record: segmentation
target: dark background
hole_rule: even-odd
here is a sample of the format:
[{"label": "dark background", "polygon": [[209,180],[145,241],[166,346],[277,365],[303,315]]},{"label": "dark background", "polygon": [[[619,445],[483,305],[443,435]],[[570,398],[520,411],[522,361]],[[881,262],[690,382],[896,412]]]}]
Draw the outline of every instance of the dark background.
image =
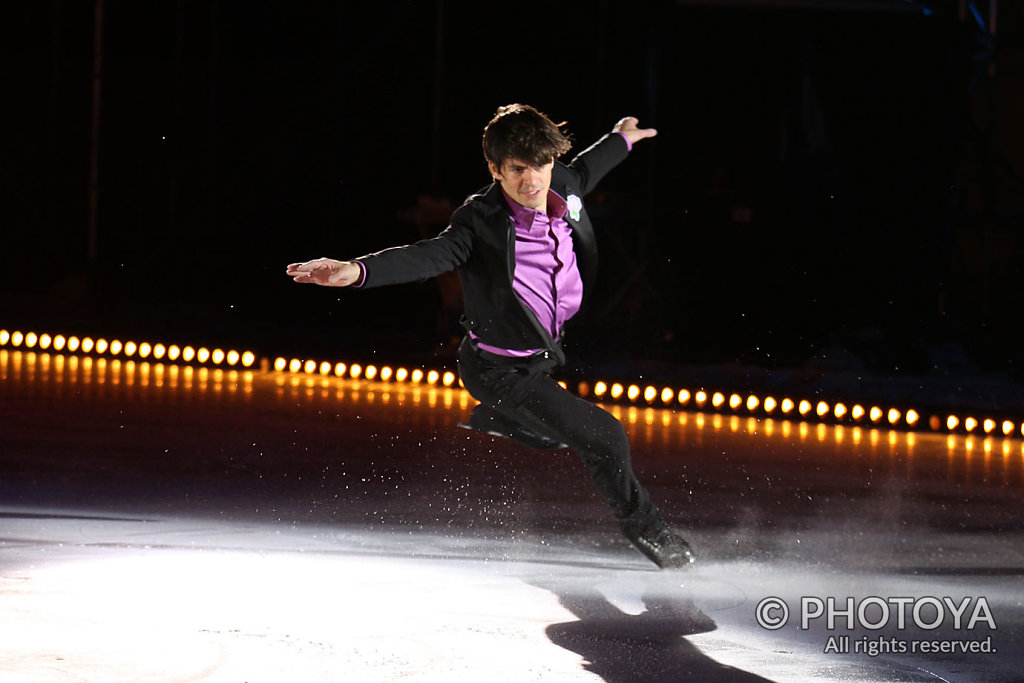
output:
[{"label": "dark background", "polygon": [[[579,364],[738,365],[776,371],[823,363],[865,374],[918,377],[981,372],[1018,380],[1022,377],[1020,259],[1024,188],[1024,8],[1002,2],[995,17],[987,2],[864,0],[504,3],[406,2],[103,1],[99,115],[94,119],[95,1],[3,1],[4,73],[0,327],[254,348],[262,353],[370,360],[376,355],[452,359],[451,282],[438,281],[360,293],[295,285],[283,274],[286,263],[322,256],[347,258],[437,233],[451,208],[489,180],[478,146],[482,127],[500,104],[523,100],[567,123],[579,151],[626,114],[660,130],[656,140],[642,142],[587,200],[602,241],[601,283],[589,316],[578,324],[568,343]],[[95,221],[89,227],[92,142],[98,141]]]}]

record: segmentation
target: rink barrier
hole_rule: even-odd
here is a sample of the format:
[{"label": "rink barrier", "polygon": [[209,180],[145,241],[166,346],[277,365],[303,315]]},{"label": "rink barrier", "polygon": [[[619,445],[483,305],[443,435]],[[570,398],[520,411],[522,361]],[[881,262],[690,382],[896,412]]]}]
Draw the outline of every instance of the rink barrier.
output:
[{"label": "rink barrier", "polygon": [[[903,406],[890,406],[851,401],[815,399],[745,392],[714,391],[702,388],[684,388],[599,380],[594,382],[581,381],[571,388],[564,381],[559,384],[584,398],[623,405],[643,405],[677,410],[710,412],[757,417],[792,419],[822,423],[860,425],[912,431],[927,431],[954,434],[972,434],[1024,438],[1024,420],[1007,416],[984,415],[977,411],[946,412]],[[175,363],[190,366],[253,369],[268,372],[326,376],[356,380],[418,384],[451,388],[462,387],[458,374],[452,369],[409,368],[378,364],[278,357],[271,361],[247,350],[224,349],[199,345],[183,345],[112,338],[0,330],[0,348]]]}]

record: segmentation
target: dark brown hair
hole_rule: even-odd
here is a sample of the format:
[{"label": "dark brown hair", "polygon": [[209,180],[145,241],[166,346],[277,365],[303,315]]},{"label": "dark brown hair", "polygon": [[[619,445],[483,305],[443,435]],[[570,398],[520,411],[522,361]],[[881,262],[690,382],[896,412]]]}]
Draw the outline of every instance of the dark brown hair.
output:
[{"label": "dark brown hair", "polygon": [[483,152],[486,159],[500,169],[506,159],[515,158],[534,166],[542,166],[563,155],[571,148],[570,139],[561,130],[565,123],[555,124],[545,115],[529,105],[515,103],[500,107],[493,118],[484,129],[483,140]]}]

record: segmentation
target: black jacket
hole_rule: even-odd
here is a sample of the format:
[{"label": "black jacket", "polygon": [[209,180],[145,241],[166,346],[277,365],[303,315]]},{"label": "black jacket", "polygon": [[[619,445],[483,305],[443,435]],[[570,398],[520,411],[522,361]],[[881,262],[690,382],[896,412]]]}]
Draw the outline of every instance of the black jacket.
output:
[{"label": "black jacket", "polygon": [[[471,197],[452,215],[450,225],[436,237],[359,257],[365,268],[363,287],[374,287],[423,280],[457,268],[464,294],[465,308],[462,324],[482,341],[497,347],[522,350],[546,348],[563,364],[564,358],[557,340],[553,340],[531,311],[515,295],[513,285],[515,232],[500,184],[494,183]],[[600,179],[628,155],[628,145],[621,135],[612,132],[582,152],[567,165],[556,161],[552,171],[551,189],[568,200],[573,195],[581,198],[592,190]],[[594,229],[584,208],[577,219],[567,215],[566,219],[572,230],[574,249],[586,293],[596,278],[597,250]]]}]

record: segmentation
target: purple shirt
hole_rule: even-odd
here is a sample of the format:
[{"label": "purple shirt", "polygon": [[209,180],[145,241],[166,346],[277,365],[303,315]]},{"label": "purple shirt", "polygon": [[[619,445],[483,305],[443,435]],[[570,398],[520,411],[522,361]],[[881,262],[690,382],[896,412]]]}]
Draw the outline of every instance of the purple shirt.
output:
[{"label": "purple shirt", "polygon": [[[565,218],[567,211],[566,200],[549,189],[546,213],[522,206],[505,195],[515,232],[515,262],[513,289],[525,306],[533,312],[546,331],[554,338],[558,337],[564,324],[579,310],[583,294],[583,286],[573,249],[572,232]],[[484,350],[501,355],[516,357],[531,355],[543,349],[521,350],[502,349],[478,341],[477,345]]]}]

